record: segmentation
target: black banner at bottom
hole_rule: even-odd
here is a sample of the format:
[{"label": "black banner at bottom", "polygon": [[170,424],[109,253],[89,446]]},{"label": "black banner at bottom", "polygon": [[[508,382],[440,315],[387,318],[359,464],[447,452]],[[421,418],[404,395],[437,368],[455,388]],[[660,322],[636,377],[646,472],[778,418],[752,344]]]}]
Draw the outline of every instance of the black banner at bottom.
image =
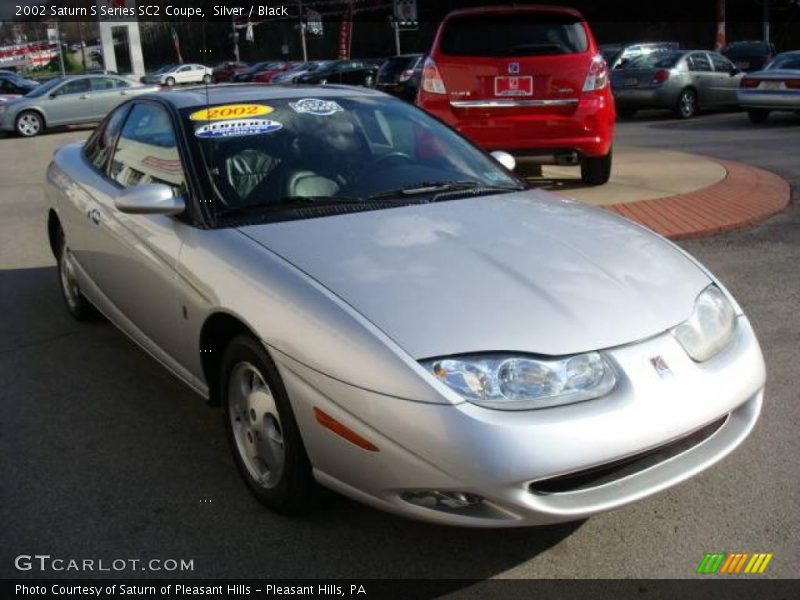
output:
[{"label": "black banner at bottom", "polygon": [[672,600],[679,597],[683,600],[693,598],[734,600],[756,598],[784,600],[800,598],[800,580],[781,580],[717,578],[685,580],[517,580],[505,579],[483,580],[178,580],[48,579],[4,580],[1,596],[4,600],[30,598],[57,598],[65,600],[92,598],[108,599],[127,598],[195,598],[237,600],[269,600],[294,597],[332,600],[336,598],[360,599],[419,600],[430,598],[497,598],[512,600],[580,598],[580,600],[632,598]]}]

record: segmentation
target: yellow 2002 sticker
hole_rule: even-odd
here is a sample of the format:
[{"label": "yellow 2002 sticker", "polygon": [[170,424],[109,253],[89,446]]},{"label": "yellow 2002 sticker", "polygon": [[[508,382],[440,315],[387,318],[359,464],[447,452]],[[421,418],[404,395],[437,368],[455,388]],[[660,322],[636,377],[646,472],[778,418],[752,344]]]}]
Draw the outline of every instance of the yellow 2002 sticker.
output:
[{"label": "yellow 2002 sticker", "polygon": [[265,115],[273,112],[274,108],[266,105],[248,104],[233,104],[212,107],[194,112],[189,115],[189,119],[193,121],[209,121],[241,118]]}]

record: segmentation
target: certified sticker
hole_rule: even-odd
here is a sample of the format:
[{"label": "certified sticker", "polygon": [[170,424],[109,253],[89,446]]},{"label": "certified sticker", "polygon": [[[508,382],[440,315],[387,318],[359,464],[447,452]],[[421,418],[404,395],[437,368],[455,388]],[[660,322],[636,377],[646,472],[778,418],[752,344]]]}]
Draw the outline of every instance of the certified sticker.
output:
[{"label": "certified sticker", "polygon": [[198,127],[195,131],[195,137],[202,138],[242,137],[246,136],[272,133],[284,128],[281,122],[265,119],[237,119],[235,120],[226,120],[208,124]]},{"label": "certified sticker", "polygon": [[209,121],[244,118],[261,116],[269,114],[273,112],[274,108],[268,105],[248,104],[229,104],[204,109],[194,112],[189,115],[189,119],[193,121]]},{"label": "certified sticker", "polygon": [[288,104],[296,113],[303,114],[310,114],[318,116],[328,116],[344,110],[337,102],[328,100],[308,98],[293,102]]}]

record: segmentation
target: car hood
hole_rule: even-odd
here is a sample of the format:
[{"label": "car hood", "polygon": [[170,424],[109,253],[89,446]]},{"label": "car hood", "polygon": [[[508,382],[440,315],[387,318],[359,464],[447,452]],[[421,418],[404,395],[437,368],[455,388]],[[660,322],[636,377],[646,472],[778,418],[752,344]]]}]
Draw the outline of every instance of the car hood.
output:
[{"label": "car hood", "polygon": [[565,355],[621,345],[659,334],[689,317],[696,297],[711,281],[701,269],[666,240],[605,211],[537,190],[295,221],[242,227],[239,231],[280,256],[331,290],[394,340],[416,359],[470,352],[515,351],[549,355]]}]

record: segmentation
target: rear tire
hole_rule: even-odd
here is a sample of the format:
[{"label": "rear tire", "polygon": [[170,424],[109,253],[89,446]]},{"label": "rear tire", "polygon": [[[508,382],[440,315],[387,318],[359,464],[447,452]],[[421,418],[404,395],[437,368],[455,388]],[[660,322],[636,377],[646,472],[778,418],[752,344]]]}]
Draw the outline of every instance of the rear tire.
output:
[{"label": "rear tire", "polygon": [[89,321],[97,318],[98,313],[94,306],[83,296],[75,276],[75,265],[63,231],[60,227],[57,234],[57,263],[61,292],[69,313],[78,321]]},{"label": "rear tire", "polygon": [[250,335],[240,335],[232,340],[223,354],[219,391],[222,401],[224,421],[229,443],[238,469],[251,493],[261,502],[276,512],[284,514],[300,514],[308,512],[318,505],[318,489],[287,394],[277,369],[262,344]]},{"label": "rear tire", "polygon": [[692,88],[685,88],[679,95],[675,110],[676,115],[681,118],[686,119],[690,118],[696,115],[699,110],[699,106],[697,94]]},{"label": "rear tire", "polygon": [[202,80],[204,84],[208,84],[212,83],[212,79],[211,75],[207,74],[205,75],[204,75]]},{"label": "rear tire", "polygon": [[598,157],[584,157],[581,163],[581,178],[584,184],[594,186],[601,185],[607,183],[610,178],[612,163],[612,151],[610,150],[606,155]]},{"label": "rear tire", "polygon": [[762,109],[749,109],[748,112],[748,116],[751,122],[757,124],[763,123],[767,121],[769,117],[770,111]]}]

